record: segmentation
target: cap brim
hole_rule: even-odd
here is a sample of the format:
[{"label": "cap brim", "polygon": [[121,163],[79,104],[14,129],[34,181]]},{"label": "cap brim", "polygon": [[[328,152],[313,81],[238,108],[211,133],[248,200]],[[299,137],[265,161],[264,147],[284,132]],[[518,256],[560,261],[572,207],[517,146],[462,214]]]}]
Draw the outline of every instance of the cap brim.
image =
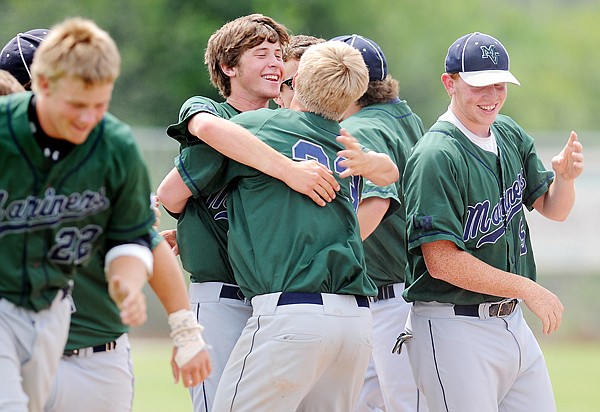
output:
[{"label": "cap brim", "polygon": [[520,83],[509,71],[499,70],[485,70],[487,71],[465,72],[459,72],[460,77],[468,84],[475,87],[481,87],[499,83],[511,83],[516,85],[520,85]]}]

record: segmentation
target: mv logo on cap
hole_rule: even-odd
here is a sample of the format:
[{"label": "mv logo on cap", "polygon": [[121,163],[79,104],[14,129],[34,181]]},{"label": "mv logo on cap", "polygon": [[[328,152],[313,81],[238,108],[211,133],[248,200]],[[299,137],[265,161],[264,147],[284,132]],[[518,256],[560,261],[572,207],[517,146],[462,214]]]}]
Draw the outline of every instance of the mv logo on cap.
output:
[{"label": "mv logo on cap", "polygon": [[482,52],[482,58],[489,58],[496,66],[498,63],[498,57],[500,53],[496,50],[495,45],[491,44],[493,45],[488,46],[484,46],[486,45],[480,47]]}]

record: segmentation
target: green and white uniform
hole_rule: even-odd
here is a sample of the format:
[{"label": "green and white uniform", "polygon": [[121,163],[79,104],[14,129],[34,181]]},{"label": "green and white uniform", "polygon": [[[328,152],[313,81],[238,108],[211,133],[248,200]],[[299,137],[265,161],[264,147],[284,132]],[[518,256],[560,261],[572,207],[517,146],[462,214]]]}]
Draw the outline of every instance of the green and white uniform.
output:
[{"label": "green and white uniform", "polygon": [[[30,321],[48,311],[59,290],[77,273],[92,273],[104,282],[103,257],[106,251],[107,241],[120,242],[138,238],[148,232],[154,220],[154,213],[149,206],[150,186],[146,167],[128,126],[108,114],[90,134],[84,143],[73,147],[64,158],[57,162],[47,158],[34,137],[28,113],[32,93],[24,93],[0,98],[0,162],[11,170],[3,174],[0,192],[0,237],[4,247],[1,252],[3,259],[0,280],[0,303],[4,308],[9,305],[21,314],[14,319]],[[19,406],[25,396],[16,377],[23,376],[23,385],[35,410],[40,410],[48,395],[52,378],[65,345],[70,311],[60,309],[55,315],[64,325],[64,332],[53,331],[54,336],[45,336],[43,331],[31,330],[43,327],[43,322],[34,323],[30,329],[16,329],[6,316],[1,324],[4,331],[2,335],[13,336],[13,345],[2,345],[2,359],[12,359],[11,366],[3,365],[0,403],[10,401]],[[30,364],[35,364],[40,355],[46,365],[32,377],[26,370]],[[96,306],[95,311],[96,320],[110,315],[110,311],[103,311]],[[15,369],[15,365],[21,365],[21,370]]]},{"label": "green and white uniform", "polygon": [[[355,412],[366,412],[375,410],[374,400],[381,396],[383,400],[383,405],[379,405],[381,410],[396,411],[426,411],[423,398],[419,399],[418,392],[410,370],[407,354],[395,355],[391,351],[395,339],[404,329],[410,306],[401,296],[404,287],[406,260],[406,222],[404,205],[397,206],[403,202],[400,181],[385,187],[379,187],[366,179],[362,194],[362,200],[373,197],[390,199],[390,207],[388,213],[370,236],[363,241],[365,253],[367,272],[378,288],[378,296],[370,305],[373,318],[373,349],[372,360]],[[397,98],[387,103],[368,105],[342,122],[341,126],[350,132],[362,145],[377,152],[388,154],[402,173],[411,149],[424,132],[421,120],[411,109],[405,101]]]},{"label": "green and white uniform", "polygon": [[[202,384],[190,389],[195,412],[211,411],[215,392],[223,369],[235,344],[252,312],[250,305],[244,298],[236,284],[227,251],[227,236],[228,226],[225,199],[226,191],[218,192],[209,196],[196,195],[187,201],[185,209],[178,218],[177,227],[177,242],[183,267],[190,275],[191,282],[189,292],[192,309],[197,315],[198,322],[205,327],[203,334],[210,347],[212,372]],[[188,121],[196,114],[205,112],[228,120],[239,112],[227,103],[219,103],[204,97],[192,97],[181,106],[179,117],[179,123],[169,126],[166,133],[180,143],[180,151],[194,152],[206,144],[188,132]],[[194,194],[199,193],[193,177],[205,166],[201,163],[184,165],[180,157],[176,157],[175,164],[183,180]]]},{"label": "green and white uniform", "polygon": [[523,205],[531,211],[533,202],[545,193],[553,179],[553,173],[545,168],[536,152],[533,139],[509,117],[499,115],[491,128],[497,147],[497,153],[484,150],[467,137],[463,125],[448,111],[428,132],[415,147],[408,161],[404,178],[408,231],[408,261],[407,286],[404,295],[408,301],[415,302],[406,327],[415,336],[407,345],[417,384],[424,392],[431,410],[481,411],[488,410],[550,411],[555,409],[549,378],[540,349],[518,306],[504,317],[493,316],[500,308],[490,309],[490,302],[499,302],[504,298],[468,291],[431,277],[427,270],[420,248],[424,243],[441,240],[452,241],[460,249],[499,269],[535,280],[536,270]]},{"label": "green and white uniform", "polygon": [[296,410],[300,404],[310,410],[347,411],[354,405],[370,357],[371,317],[365,296],[374,296],[377,288],[364,272],[364,259],[355,210],[359,202],[361,179],[356,177],[340,179],[338,173],[342,171],[337,153],[342,148],[335,140],[340,128],[340,124],[313,114],[282,109],[276,111],[262,109],[241,114],[232,119],[278,151],[295,160],[315,159],[334,171],[341,187],[336,199],[325,207],[319,207],[308,198],[290,189],[283,183],[246,166],[225,159],[222,166],[214,158],[223,156],[207,149],[205,157],[181,155],[185,164],[210,164],[203,174],[195,179],[202,192],[209,193],[227,183],[232,183],[228,196],[229,236],[229,254],[237,281],[244,294],[252,299],[253,314],[234,349],[221,379],[215,401],[215,410]]}]

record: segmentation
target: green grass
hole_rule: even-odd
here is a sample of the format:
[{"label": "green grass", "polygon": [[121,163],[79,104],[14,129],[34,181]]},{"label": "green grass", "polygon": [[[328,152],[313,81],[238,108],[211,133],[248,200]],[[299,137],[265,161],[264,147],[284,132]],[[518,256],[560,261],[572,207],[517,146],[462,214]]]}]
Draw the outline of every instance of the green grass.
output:
[{"label": "green grass", "polygon": [[172,347],[169,340],[161,339],[134,339],[132,341],[132,355],[134,364],[135,382],[135,392],[133,406],[133,412],[181,412],[192,411],[191,401],[189,393],[180,382],[175,386],[172,375],[170,363]]},{"label": "green grass", "polygon": [[[542,339],[542,346],[553,383],[558,412],[596,412],[600,403],[600,344],[596,341],[581,343],[570,342],[550,343],[550,339]],[[170,341],[158,339],[132,339],[132,347],[136,379],[133,412],[184,412],[192,410],[189,394],[180,383],[175,385],[171,374],[170,363]]]}]

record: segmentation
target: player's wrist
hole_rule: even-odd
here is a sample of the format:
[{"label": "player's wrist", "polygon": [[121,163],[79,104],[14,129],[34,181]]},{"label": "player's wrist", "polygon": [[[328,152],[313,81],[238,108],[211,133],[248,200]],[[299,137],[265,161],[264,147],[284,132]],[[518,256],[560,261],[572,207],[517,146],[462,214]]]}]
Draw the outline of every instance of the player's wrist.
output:
[{"label": "player's wrist", "polygon": [[194,314],[191,310],[186,309],[182,309],[168,315],[168,322],[171,329],[170,336],[177,351],[175,357],[175,361],[180,368],[182,367],[201,351],[210,348],[204,340],[202,334],[203,327],[198,323]]}]

